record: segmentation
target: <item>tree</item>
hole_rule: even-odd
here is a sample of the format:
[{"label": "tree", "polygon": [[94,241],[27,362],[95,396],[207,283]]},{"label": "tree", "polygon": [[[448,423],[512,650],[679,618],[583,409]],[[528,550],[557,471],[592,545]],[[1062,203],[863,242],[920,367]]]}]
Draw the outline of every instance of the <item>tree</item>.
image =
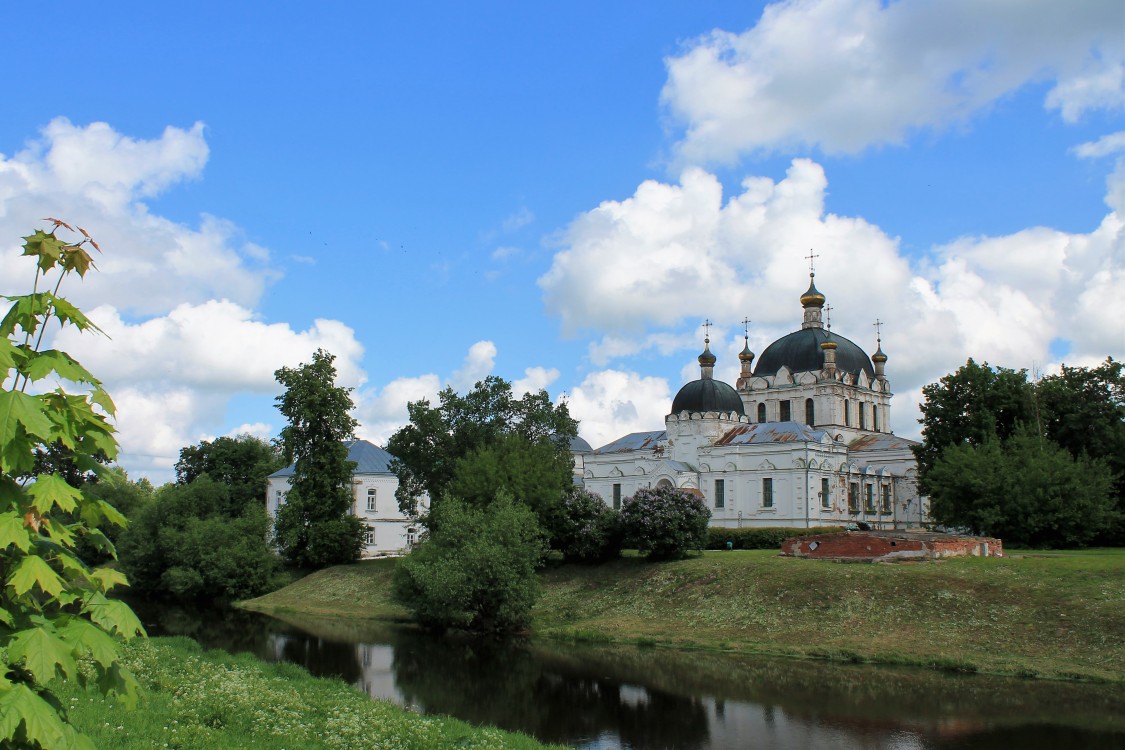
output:
[{"label": "tree", "polygon": [[1045,377],[1036,385],[1036,398],[1045,434],[1077,459],[1083,456],[1104,460],[1114,477],[1115,519],[1107,533],[1106,541],[1119,545],[1125,543],[1125,370],[1122,363],[1110,358],[1095,368],[1074,368],[1063,365],[1059,374]]},{"label": "tree", "polygon": [[645,553],[652,560],[681,559],[691,549],[703,549],[706,542],[710,511],[700,496],[686,491],[669,487],[639,489],[632,497],[625,500],[621,512],[626,545]]},{"label": "tree", "polygon": [[1085,546],[1108,526],[1114,513],[1111,495],[1112,474],[1104,462],[1081,456],[1077,459],[1051,441],[1036,434],[1031,427],[1024,427],[1006,441],[992,439],[981,445],[961,444],[947,448],[927,474],[931,495],[931,514],[935,521],[946,526],[967,528],[976,533],[999,537],[1009,544],[1039,547]]},{"label": "tree", "polygon": [[213,441],[202,441],[198,445],[183,447],[180,452],[180,458],[175,467],[178,484],[188,484],[205,475],[229,487],[230,507],[225,509],[224,514],[232,518],[241,516],[247,508],[262,506],[267,476],[286,465],[277,448],[267,441],[248,435],[241,435],[236,437],[220,437]]},{"label": "tree", "polygon": [[553,512],[551,519],[552,539],[554,548],[562,552],[566,560],[575,562],[598,563],[617,557],[620,553],[624,541],[621,514],[606,505],[599,495],[574,487]]},{"label": "tree", "polygon": [[189,483],[165,485],[131,520],[131,525],[121,541],[121,561],[136,589],[150,597],[186,600],[238,600],[260,595],[270,590],[276,579],[279,560],[268,543],[269,521],[262,504],[242,507],[237,515],[230,515],[234,488],[204,474]]},{"label": "tree", "polygon": [[397,564],[393,582],[393,594],[396,600],[411,610],[418,624],[440,631],[450,628],[496,633],[524,630],[530,623],[531,610],[539,594],[536,572],[547,550],[545,539],[530,509],[505,494],[501,494],[483,507],[476,507],[451,496],[434,505],[432,513],[437,517],[429,538]]},{"label": "tree", "polygon": [[[38,230],[24,238],[23,254],[37,261],[31,294],[5,297],[12,303],[0,324],[0,630],[0,747],[92,747],[92,743],[73,729],[55,692],[60,680],[75,680],[130,703],[135,700],[136,682],[122,663],[117,642],[145,632],[127,604],[106,597],[111,588],[127,583],[124,575],[107,567],[91,568],[75,552],[80,539],[113,556],[113,545],[99,527],[125,522],[113,506],[89,492],[88,485],[74,486],[58,470],[35,472],[37,458],[59,444],[68,452],[67,460],[79,476],[105,472],[104,461],[116,457],[118,448],[110,418],[115,406],[99,380],[63,351],[42,348],[49,325],[73,326],[82,331],[99,331],[79,309],[58,294],[64,280],[75,272],[82,278],[94,264],[88,248],[98,248],[85,230],[51,219],[51,231]],[[42,388],[44,381],[77,383],[82,389],[76,393]],[[70,242],[58,236],[61,228],[83,237]]]},{"label": "tree", "polygon": [[959,444],[981,445],[995,438],[1003,440],[1013,435],[1020,424],[1033,422],[1035,417],[1033,393],[1025,370],[1016,371],[1001,367],[993,368],[986,363],[979,365],[971,359],[956,372],[945,376],[937,383],[922,387],[923,401],[920,405],[923,441],[915,450],[924,491],[926,475],[946,447]]},{"label": "tree", "polygon": [[280,439],[286,462],[295,462],[294,473],[285,503],[279,508],[275,528],[276,538],[283,555],[290,563],[303,568],[317,568],[353,562],[359,558],[364,530],[360,521],[352,513],[351,477],[356,465],[348,459],[348,448],[344,442],[352,439],[357,422],[351,415],[350,389],[335,385],[334,356],[321,349],[314,354],[312,362],[295,368],[281,367],[274,375],[286,391],[277,398],[278,408],[289,424],[281,430]]},{"label": "tree", "polygon": [[[410,422],[391,437],[386,448],[395,458],[392,465],[400,483],[395,495],[404,514],[417,515],[417,498],[424,493],[440,502],[456,483],[457,490],[476,498],[491,498],[503,487],[542,512],[557,503],[571,483],[572,459],[569,452],[570,441],[577,435],[577,423],[570,416],[565,404],[552,405],[548,394],[542,390],[515,399],[510,382],[490,375],[462,397],[449,387],[439,392],[439,405],[433,408],[426,399],[408,404]],[[531,463],[538,463],[534,488],[515,475],[528,469]],[[475,467],[458,468],[462,461],[467,461]],[[477,476],[478,470],[491,477],[486,480]]]}]

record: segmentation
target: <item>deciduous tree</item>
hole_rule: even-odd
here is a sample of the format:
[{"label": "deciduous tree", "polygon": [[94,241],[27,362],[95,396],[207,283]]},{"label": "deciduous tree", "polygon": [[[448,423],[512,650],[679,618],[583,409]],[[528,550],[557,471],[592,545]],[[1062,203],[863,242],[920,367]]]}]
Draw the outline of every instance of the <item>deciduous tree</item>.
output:
[{"label": "deciduous tree", "polygon": [[206,474],[212,479],[230,488],[229,499],[231,504],[223,513],[231,518],[241,516],[248,507],[263,507],[267,476],[285,465],[278,449],[269,442],[250,435],[242,435],[235,437],[220,437],[212,441],[203,441],[198,444],[181,448],[180,458],[175,467],[178,484],[188,484]]},{"label": "deciduous tree", "polygon": [[640,489],[623,503],[621,514],[626,546],[638,549],[654,560],[682,559],[690,550],[702,550],[706,544],[710,510],[700,496],[686,491],[669,487]]},{"label": "deciduous tree", "polygon": [[288,562],[303,568],[319,568],[358,560],[363,540],[363,525],[352,513],[351,477],[356,465],[348,459],[347,441],[352,440],[357,423],[350,413],[353,406],[349,388],[335,385],[334,355],[319,349],[310,362],[295,368],[281,367],[274,375],[286,391],[276,399],[278,408],[289,424],[281,430],[280,439],[286,462],[295,462],[294,473],[285,503],[279,508],[275,528],[278,545]]},{"label": "deciduous tree", "polygon": [[[417,498],[424,493],[440,502],[445,495],[460,492],[477,499],[492,497],[504,489],[542,513],[557,503],[571,484],[572,459],[568,447],[577,433],[577,423],[570,416],[565,404],[553,405],[545,390],[515,398],[510,382],[490,375],[462,397],[449,387],[440,392],[438,407],[425,400],[411,403],[408,407],[410,422],[391,437],[386,448],[395,458],[392,467],[400,481],[396,495],[401,509],[410,516],[417,513]],[[516,475],[530,470],[534,462],[534,486]]]}]

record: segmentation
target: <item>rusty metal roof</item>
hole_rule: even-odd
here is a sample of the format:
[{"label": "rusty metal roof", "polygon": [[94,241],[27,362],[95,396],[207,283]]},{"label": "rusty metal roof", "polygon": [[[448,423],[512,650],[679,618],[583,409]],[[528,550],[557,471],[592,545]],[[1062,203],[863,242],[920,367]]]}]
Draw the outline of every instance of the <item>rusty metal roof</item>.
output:
[{"label": "rusty metal roof", "polygon": [[849,451],[857,452],[868,451],[895,450],[906,450],[920,443],[888,433],[877,433],[859,436],[849,444]]},{"label": "rusty metal roof", "polygon": [[667,445],[667,434],[666,430],[656,431],[632,433],[610,443],[594,451],[595,454],[617,453],[639,451],[651,451],[660,446]]},{"label": "rusty metal roof", "polygon": [[791,422],[772,422],[741,425],[730,430],[715,443],[716,446],[770,443],[803,442],[819,442],[825,439],[827,433],[822,430],[818,430],[805,425]]}]

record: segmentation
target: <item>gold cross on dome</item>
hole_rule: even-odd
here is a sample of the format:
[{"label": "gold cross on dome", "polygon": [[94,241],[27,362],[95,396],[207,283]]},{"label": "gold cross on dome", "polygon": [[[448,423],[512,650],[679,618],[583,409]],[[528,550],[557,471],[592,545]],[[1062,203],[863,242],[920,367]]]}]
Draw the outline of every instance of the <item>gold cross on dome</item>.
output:
[{"label": "gold cross on dome", "polygon": [[876,329],[877,335],[877,342],[881,345],[881,328],[882,322],[877,318],[873,325]]},{"label": "gold cross on dome", "polygon": [[705,342],[709,344],[709,328],[713,325],[709,319],[705,319],[705,321],[702,325],[705,329]]},{"label": "gold cross on dome", "polygon": [[804,257],[809,261],[810,267],[810,275],[814,275],[815,270],[814,267],[814,260],[819,257],[819,254],[815,254],[811,248],[810,250],[810,254]]}]

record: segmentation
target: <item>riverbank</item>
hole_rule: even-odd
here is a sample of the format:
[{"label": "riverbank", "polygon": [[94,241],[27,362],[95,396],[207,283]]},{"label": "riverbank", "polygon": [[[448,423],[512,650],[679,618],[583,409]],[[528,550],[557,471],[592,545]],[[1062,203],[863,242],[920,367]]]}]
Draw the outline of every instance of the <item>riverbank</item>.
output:
[{"label": "riverbank", "polygon": [[448,748],[539,750],[552,748],[526,736],[472,725],[445,716],[422,716],[383,701],[376,701],[340,680],[315,678],[299,667],[286,663],[267,664],[249,655],[232,656],[222,651],[203,651],[195,642],[185,638],[159,638],[135,641],[123,647],[127,663],[144,688],[138,710],[130,711],[113,701],[83,691],[71,681],[59,694],[74,726],[92,738],[97,747],[130,750],[155,747],[272,750],[282,746],[288,750],[369,750],[383,748],[401,750],[444,750]]},{"label": "riverbank", "polygon": [[[948,670],[1060,679],[1125,682],[1125,549],[1064,552],[1016,552],[1005,558],[966,558],[890,565],[840,564],[778,557],[773,551],[710,552],[687,560],[655,564],[630,556],[599,566],[550,565],[541,575],[543,595],[534,612],[533,635],[540,638],[714,650],[869,663],[916,665]],[[408,614],[389,598],[394,559],[326,569],[278,591],[240,605],[257,611],[400,621]]]}]

